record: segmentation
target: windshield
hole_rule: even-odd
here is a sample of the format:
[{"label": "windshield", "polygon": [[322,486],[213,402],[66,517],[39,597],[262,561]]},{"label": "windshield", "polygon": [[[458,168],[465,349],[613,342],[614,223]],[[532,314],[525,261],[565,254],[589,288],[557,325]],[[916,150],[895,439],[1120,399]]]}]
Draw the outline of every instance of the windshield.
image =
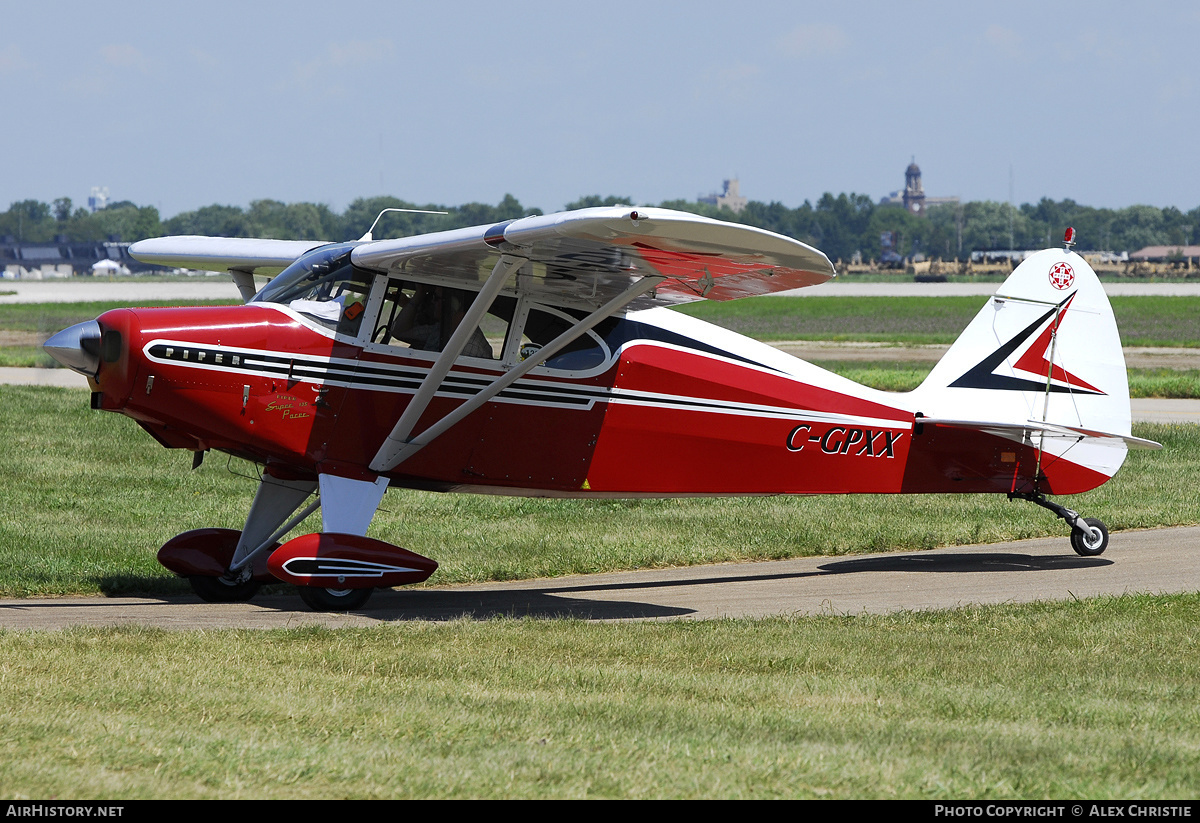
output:
[{"label": "windshield", "polygon": [[323,246],[301,257],[267,284],[251,301],[280,304],[311,317],[327,327],[345,334],[356,335],[366,304],[366,300],[374,274],[354,268],[350,261],[350,253],[357,243],[343,243]]}]

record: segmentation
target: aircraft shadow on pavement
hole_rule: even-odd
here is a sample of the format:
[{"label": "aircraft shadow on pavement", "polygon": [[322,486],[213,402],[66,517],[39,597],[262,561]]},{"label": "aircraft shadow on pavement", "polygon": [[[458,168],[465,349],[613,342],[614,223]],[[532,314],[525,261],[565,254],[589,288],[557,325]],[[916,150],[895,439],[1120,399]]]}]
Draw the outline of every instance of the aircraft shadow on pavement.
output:
[{"label": "aircraft shadow on pavement", "polygon": [[1064,571],[1112,565],[1112,561],[1104,558],[1072,555],[1038,556],[1008,553],[976,553],[908,554],[904,555],[843,560],[821,565],[820,569],[828,573],[887,572],[949,572],[953,573],[974,572]]},{"label": "aircraft shadow on pavement", "polygon": [[[391,621],[447,621],[461,619],[484,620],[501,617],[566,618],[588,620],[613,620],[680,617],[693,613],[692,609],[629,601],[602,601],[559,596],[551,590],[474,591],[395,589],[376,592],[361,614],[376,620]],[[291,610],[281,602],[278,607]]]}]

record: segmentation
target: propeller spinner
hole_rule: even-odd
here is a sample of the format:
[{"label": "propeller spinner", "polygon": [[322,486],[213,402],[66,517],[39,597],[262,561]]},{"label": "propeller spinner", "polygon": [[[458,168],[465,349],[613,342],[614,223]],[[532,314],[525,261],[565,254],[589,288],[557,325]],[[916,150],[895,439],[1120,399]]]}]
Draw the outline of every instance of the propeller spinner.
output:
[{"label": "propeller spinner", "polygon": [[43,345],[43,349],[60,364],[80,373],[95,377],[99,371],[101,340],[102,336],[100,326],[95,320],[80,323],[58,332],[48,339]]}]

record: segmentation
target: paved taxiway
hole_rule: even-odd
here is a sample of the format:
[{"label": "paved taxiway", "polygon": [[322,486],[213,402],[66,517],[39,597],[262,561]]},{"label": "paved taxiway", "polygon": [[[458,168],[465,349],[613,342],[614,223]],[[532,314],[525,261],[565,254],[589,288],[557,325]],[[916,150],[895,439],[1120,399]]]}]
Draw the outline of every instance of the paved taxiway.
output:
[{"label": "paved taxiway", "polygon": [[284,628],[301,626],[362,627],[409,621],[481,620],[499,616],[568,617],[598,621],[627,620],[756,618],[779,615],[841,615],[955,608],[967,605],[1049,601],[1132,593],[1176,593],[1200,591],[1200,527],[1116,532],[1104,556],[1082,559],[1071,552],[1066,536],[980,546],[946,548],[921,552],[814,558],[569,577],[444,588],[400,589],[376,593],[365,611],[354,614],[321,614],[308,611],[294,593],[268,595],[243,604],[205,604],[190,596],[0,600],[0,628],[16,630],[50,630],[76,626],[141,626],[167,629]]}]

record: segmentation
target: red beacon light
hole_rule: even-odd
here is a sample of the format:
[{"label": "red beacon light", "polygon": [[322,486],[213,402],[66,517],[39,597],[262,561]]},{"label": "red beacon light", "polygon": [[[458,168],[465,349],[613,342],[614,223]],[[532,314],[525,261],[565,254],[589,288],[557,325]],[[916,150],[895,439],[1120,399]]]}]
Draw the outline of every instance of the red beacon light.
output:
[{"label": "red beacon light", "polygon": [[1068,227],[1065,232],[1063,240],[1065,248],[1065,250],[1070,251],[1070,247],[1076,243],[1076,230],[1072,227]]}]

